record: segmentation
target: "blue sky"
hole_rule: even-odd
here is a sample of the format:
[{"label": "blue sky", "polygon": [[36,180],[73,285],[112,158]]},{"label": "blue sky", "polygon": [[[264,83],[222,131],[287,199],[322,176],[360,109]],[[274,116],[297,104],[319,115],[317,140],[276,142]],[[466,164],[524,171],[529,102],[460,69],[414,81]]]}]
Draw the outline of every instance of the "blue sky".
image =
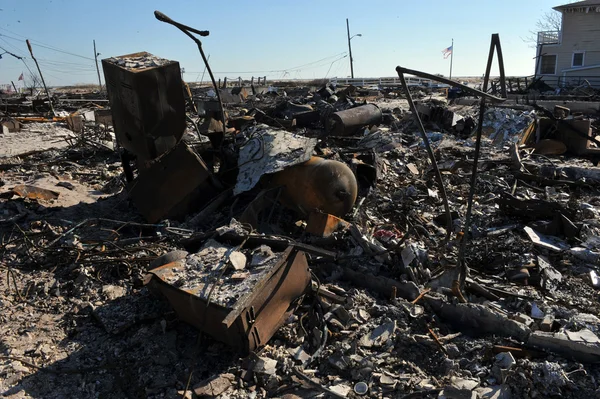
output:
[{"label": "blue sky", "polygon": [[[350,75],[345,19],[349,17],[351,34],[363,34],[352,39],[355,77],[393,76],[397,65],[428,72],[448,74],[450,60],[443,58],[441,51],[454,41],[453,76],[478,76],[484,74],[491,33],[500,33],[507,75],[517,76],[532,75],[534,50],[521,40],[535,25],[536,20],[553,7],[563,3],[555,0],[498,0],[344,1],[313,0],[293,1],[218,1],[180,0],[163,1],[143,0],[0,0],[0,47],[27,58],[26,63],[34,70],[24,39],[29,38],[49,85],[60,85],[98,82],[93,60],[93,39],[102,58],[142,51],[148,51],[162,57],[177,60],[186,71],[185,80],[197,81],[204,67],[194,43],[178,30],[155,19],[152,11],[160,10],[175,20],[199,29],[211,31],[209,36],[201,40],[217,77],[233,78],[265,75],[269,78],[301,78],[344,77]],[[27,70],[22,62],[5,53],[0,60],[0,84],[9,83]]]}]

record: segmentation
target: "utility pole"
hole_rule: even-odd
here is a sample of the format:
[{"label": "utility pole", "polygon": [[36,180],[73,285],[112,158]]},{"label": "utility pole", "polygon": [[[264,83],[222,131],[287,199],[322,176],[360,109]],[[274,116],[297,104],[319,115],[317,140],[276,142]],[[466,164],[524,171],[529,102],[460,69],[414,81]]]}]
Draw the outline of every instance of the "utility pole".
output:
[{"label": "utility pole", "polygon": [[98,61],[97,56],[98,58],[99,53],[97,53],[96,48],[95,40],[93,40],[94,52],[95,63],[96,67],[99,85],[99,90],[102,91],[102,86],[100,74],[99,70]]},{"label": "utility pole", "polygon": [[352,36],[350,36],[349,26],[349,22],[347,18],[346,20],[347,24],[347,32],[348,42],[349,52],[350,62],[351,74],[351,78],[354,78],[353,66],[353,62],[351,46],[351,39],[355,37],[356,36],[360,37],[363,35],[361,34],[356,34]]},{"label": "utility pole", "polygon": [[49,105],[53,116],[55,116],[55,112],[53,106],[51,98],[41,71],[38,63],[35,57],[34,57],[31,45],[28,39],[26,39],[26,41],[30,54],[36,65],[39,74],[48,99]]},{"label": "utility pole", "polygon": [[349,52],[350,63],[351,75],[352,80],[354,77],[353,66],[353,62],[351,46],[351,40],[349,28],[349,23],[348,18],[346,18],[347,28],[347,33]]}]

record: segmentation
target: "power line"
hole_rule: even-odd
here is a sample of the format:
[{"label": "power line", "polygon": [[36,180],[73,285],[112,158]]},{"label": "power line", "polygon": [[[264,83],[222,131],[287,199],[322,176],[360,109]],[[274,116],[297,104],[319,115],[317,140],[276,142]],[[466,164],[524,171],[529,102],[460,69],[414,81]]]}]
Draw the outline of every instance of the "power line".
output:
[{"label": "power line", "polygon": [[20,52],[22,51],[22,50],[18,48],[11,43],[5,40],[0,36],[0,40],[2,40],[7,46],[15,51],[15,53],[23,57],[24,57],[24,54]]},{"label": "power line", "polygon": [[[43,47],[56,51],[61,52],[78,57],[86,59],[93,60],[92,58],[87,57],[77,54],[71,53],[67,50],[59,48],[50,44],[39,41],[30,38],[30,42],[34,43],[39,46]],[[20,37],[24,39],[27,39],[28,37],[22,35],[4,28],[0,27],[0,30],[3,30],[12,34]],[[18,38],[11,37],[12,39],[19,40],[23,40]],[[3,35],[5,36],[9,37],[11,36]],[[0,34],[1,37],[2,35],[3,34]]]},{"label": "power line", "polygon": [[7,50],[2,47],[0,47],[0,49],[4,51],[4,53],[0,54],[0,59],[2,55],[3,54],[8,54],[18,59],[19,59],[23,58]]},{"label": "power line", "polygon": [[339,61],[344,58],[346,58],[346,56],[343,57],[333,61],[329,67],[329,68],[326,74],[325,73],[325,77],[326,79],[328,75],[331,70],[331,69],[334,64],[335,63]]},{"label": "power line", "polygon": [[[323,65],[317,65],[309,67],[310,65],[328,60],[324,65],[328,64],[330,59],[343,55],[342,59],[347,56],[347,52],[343,52],[327,57],[305,64],[289,68],[283,69],[270,70],[248,71],[214,71],[214,73],[223,74],[236,74],[265,73],[277,73],[281,72],[283,73],[291,71],[295,71],[305,69],[309,69]],[[184,73],[191,73],[195,74],[200,72],[194,71],[186,72]]]},{"label": "power line", "polygon": [[[61,53],[93,61],[95,59],[88,57],[72,53],[68,51],[52,47],[51,46],[42,44],[39,42],[31,40],[36,46],[44,48]],[[4,37],[21,42],[24,40],[17,38],[4,34],[0,33],[0,37]]]},{"label": "power line", "polygon": [[74,63],[49,59],[38,58],[38,61],[54,64],[59,65],[68,65],[86,67],[92,67],[93,69],[93,65],[91,64],[78,63]]}]

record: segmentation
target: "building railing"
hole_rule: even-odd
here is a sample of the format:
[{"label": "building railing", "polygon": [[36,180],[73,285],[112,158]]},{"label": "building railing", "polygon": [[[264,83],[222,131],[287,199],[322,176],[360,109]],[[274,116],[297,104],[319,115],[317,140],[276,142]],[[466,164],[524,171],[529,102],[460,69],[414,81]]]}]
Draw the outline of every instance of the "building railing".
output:
[{"label": "building railing", "polygon": [[537,37],[537,42],[538,46],[544,44],[542,45],[555,44],[559,44],[560,42],[560,31],[544,31],[542,32],[538,32]]},{"label": "building railing", "polygon": [[556,87],[564,88],[589,87],[593,88],[598,89],[600,88],[600,76],[582,76],[568,75],[566,76],[550,77],[546,76],[543,78],[544,82],[551,86]]}]

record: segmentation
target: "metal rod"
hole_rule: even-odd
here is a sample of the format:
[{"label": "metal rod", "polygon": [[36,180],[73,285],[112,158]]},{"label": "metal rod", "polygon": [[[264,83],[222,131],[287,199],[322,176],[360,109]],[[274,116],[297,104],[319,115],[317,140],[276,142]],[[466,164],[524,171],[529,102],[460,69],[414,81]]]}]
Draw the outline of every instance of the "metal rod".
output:
[{"label": "metal rod", "polygon": [[226,132],[226,125],[224,108],[221,97],[220,92],[211,69],[202,47],[201,41],[190,33],[191,32],[196,33],[202,36],[208,36],[209,32],[207,31],[199,31],[174,21],[159,11],[154,12],[156,18],[161,21],[171,24],[179,29],[196,43],[204,63],[211,79],[220,106],[222,127],[224,136]]},{"label": "metal rod", "polygon": [[[471,222],[472,208],[475,191],[477,176],[477,168],[480,154],[483,123],[486,106],[486,98],[482,97],[480,105],[478,123],[476,134],[475,150],[473,164],[473,168],[470,181],[470,188],[467,206],[464,229],[464,234],[459,246],[458,263],[460,268],[459,289],[462,293],[465,282],[470,270],[465,260],[465,255],[466,245],[469,240]],[[498,53],[499,70],[501,75],[500,79],[502,86],[502,91],[505,95],[506,91],[503,61],[501,54],[500,42],[498,34],[493,34],[491,41],[489,54],[482,88],[485,92],[488,86],[493,58],[495,49]]]},{"label": "metal rod", "polygon": [[53,116],[56,116],[53,106],[51,98],[41,71],[38,63],[35,57],[34,57],[31,45],[28,39],[26,41],[30,54],[36,65],[39,74],[43,84],[46,94],[48,98],[49,105]]},{"label": "metal rod", "polygon": [[93,40],[94,52],[95,63],[98,77],[99,86],[99,90],[102,91],[102,85],[101,80],[98,63],[98,58],[99,53],[97,53],[96,48],[95,40]]},{"label": "metal rod", "polygon": [[163,22],[165,22],[174,26],[175,26],[181,30],[189,31],[204,37],[209,35],[209,31],[201,31],[188,26],[184,25],[173,20],[161,12],[159,11],[155,11],[154,14],[157,19]]},{"label": "metal rod", "polygon": [[424,78],[429,79],[450,85],[454,87],[459,87],[465,91],[473,95],[483,97],[493,102],[503,102],[507,99],[497,97],[454,81],[435,75],[415,70],[413,70],[399,66],[397,66],[396,70],[398,74],[402,73],[414,75]]},{"label": "metal rod", "polygon": [[498,60],[500,76],[501,94],[503,98],[507,98],[507,90],[505,72],[503,58],[499,36],[499,34],[492,34],[492,40],[495,41],[496,52],[498,57]]},{"label": "metal rod", "polygon": [[349,27],[349,22],[348,18],[346,18],[347,26],[347,34],[349,51],[350,61],[351,74],[351,78],[354,79],[353,64],[352,52],[351,47],[351,41]]},{"label": "metal rod", "polygon": [[400,80],[404,90],[406,93],[408,103],[416,121],[430,159],[442,197],[444,205],[446,218],[447,218],[446,235],[445,241],[449,240],[452,228],[452,219],[447,196],[441,173],[440,171],[424,127],[411,95],[403,73],[398,67],[397,69]]}]

